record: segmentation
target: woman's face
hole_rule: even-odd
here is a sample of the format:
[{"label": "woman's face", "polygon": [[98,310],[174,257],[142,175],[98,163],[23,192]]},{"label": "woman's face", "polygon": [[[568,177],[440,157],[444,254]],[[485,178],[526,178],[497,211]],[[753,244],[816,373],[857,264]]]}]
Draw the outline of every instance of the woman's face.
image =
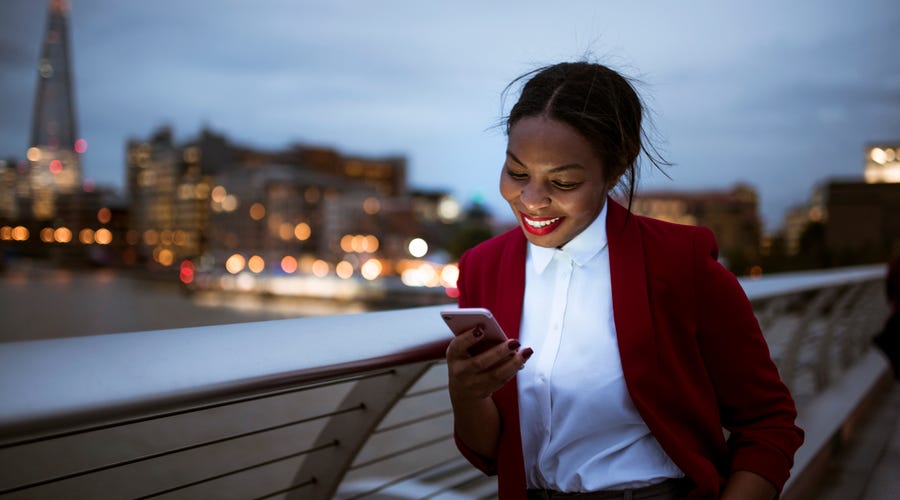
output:
[{"label": "woman's face", "polygon": [[566,123],[540,116],[522,118],[510,129],[506,159],[500,181],[500,193],[509,204],[528,240],[533,244],[544,247],[561,247],[590,225],[602,210],[609,190],[612,186],[605,177],[601,162],[586,139]]}]

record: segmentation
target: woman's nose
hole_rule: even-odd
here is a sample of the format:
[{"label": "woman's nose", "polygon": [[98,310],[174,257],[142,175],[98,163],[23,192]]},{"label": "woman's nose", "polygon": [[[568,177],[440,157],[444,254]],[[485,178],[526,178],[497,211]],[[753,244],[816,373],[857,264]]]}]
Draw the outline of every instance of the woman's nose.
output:
[{"label": "woman's nose", "polygon": [[528,210],[533,210],[545,207],[550,204],[550,199],[545,189],[533,183],[528,183],[522,190],[520,197],[522,202]]}]

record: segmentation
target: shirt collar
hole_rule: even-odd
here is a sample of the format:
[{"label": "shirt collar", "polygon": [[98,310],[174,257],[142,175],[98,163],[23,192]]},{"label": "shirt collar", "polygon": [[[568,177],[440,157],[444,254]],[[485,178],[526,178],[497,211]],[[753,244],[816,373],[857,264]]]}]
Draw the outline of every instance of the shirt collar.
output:
[{"label": "shirt collar", "polygon": [[579,266],[583,266],[603,250],[607,245],[606,222],[607,208],[609,203],[608,199],[603,208],[593,222],[560,249],[537,246],[529,242],[528,249],[535,269],[539,274],[543,272],[557,253],[564,255],[571,259]]}]

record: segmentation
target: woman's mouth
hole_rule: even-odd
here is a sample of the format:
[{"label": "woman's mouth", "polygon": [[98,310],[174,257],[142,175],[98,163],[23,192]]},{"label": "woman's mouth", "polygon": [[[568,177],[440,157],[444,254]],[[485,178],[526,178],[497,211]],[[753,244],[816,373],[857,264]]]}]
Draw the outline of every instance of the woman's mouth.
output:
[{"label": "woman's mouth", "polygon": [[528,232],[535,235],[544,235],[549,233],[556,229],[565,217],[532,217],[520,212],[523,228]]}]

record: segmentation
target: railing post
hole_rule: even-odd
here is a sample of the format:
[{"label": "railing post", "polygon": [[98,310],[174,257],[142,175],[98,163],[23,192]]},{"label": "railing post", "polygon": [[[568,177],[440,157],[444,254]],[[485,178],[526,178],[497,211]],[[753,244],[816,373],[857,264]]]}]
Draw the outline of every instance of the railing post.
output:
[{"label": "railing post", "polygon": [[407,391],[431,366],[431,361],[417,364],[394,367],[384,376],[376,376],[359,381],[341,403],[339,409],[361,408],[361,411],[347,412],[332,417],[319,434],[313,447],[323,447],[333,443],[326,451],[304,461],[291,484],[306,485],[303,489],[289,492],[287,498],[291,500],[321,499],[326,500],[333,498],[346,472],[369,437],[388,412]]},{"label": "railing post", "polygon": [[780,371],[783,379],[788,388],[796,395],[796,377],[798,366],[798,360],[801,349],[810,332],[812,323],[820,316],[822,312],[833,300],[839,288],[835,285],[818,291],[812,301],[801,314],[799,321],[789,339],[788,344]]},{"label": "railing post", "polygon": [[817,361],[815,371],[815,383],[816,393],[824,390],[832,379],[833,363],[832,358],[839,353],[834,352],[835,347],[841,344],[834,339],[840,336],[839,328],[846,334],[846,323],[848,323],[848,317],[852,317],[854,308],[860,301],[860,297],[864,297],[865,282],[859,282],[844,289],[842,294],[838,297],[835,304],[827,318],[825,331],[817,347]]}]

